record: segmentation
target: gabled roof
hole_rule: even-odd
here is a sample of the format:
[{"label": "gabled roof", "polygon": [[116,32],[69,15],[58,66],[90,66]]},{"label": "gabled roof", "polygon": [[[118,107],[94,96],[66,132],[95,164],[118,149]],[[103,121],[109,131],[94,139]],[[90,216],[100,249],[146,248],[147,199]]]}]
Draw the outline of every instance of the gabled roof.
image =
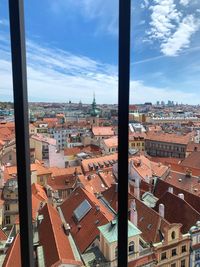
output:
[{"label": "gabled roof", "polygon": [[[70,225],[71,229],[71,233],[81,253],[83,253],[97,237],[99,234],[98,226],[105,224],[109,222],[113,219],[113,214],[91,193],[84,189],[80,187],[73,191],[68,199],[60,206],[66,221]],[[91,207],[87,213],[82,218],[79,222],[77,220],[74,215],[74,210],[81,206],[79,205],[85,201],[86,199]]]},{"label": "gabled roof", "polygon": [[154,189],[154,195],[159,198],[160,198],[167,192],[169,187],[173,187],[173,193],[176,195],[180,194],[178,193],[183,193],[185,201],[187,201],[196,211],[200,213],[200,204],[199,206],[200,197],[189,192],[183,189],[179,188],[178,187],[173,185],[168,182],[162,180],[158,178]]},{"label": "gabled roof", "polygon": [[[171,227],[170,223],[159,215],[156,211],[152,209],[147,206],[141,201],[133,196],[133,195],[129,194],[129,199],[128,203],[129,207],[132,200],[135,200],[136,204],[136,207],[138,215],[138,223],[137,227],[142,233],[141,232],[141,237],[147,242],[160,242],[160,230],[162,233]],[[103,196],[108,202],[114,210],[116,210],[117,194],[116,185],[112,185],[109,189],[102,193]]]},{"label": "gabled roof", "polygon": [[193,224],[194,226],[199,219],[200,221],[200,213],[199,213],[188,203],[184,200],[177,196],[169,192],[165,192],[165,194],[157,201],[156,205],[155,210],[159,211],[159,204],[163,204],[165,208],[164,211],[164,215],[165,219],[171,223],[181,223],[182,225],[181,230],[183,234],[187,233]]},{"label": "gabled roof", "polygon": [[46,267],[54,266],[58,266],[62,263],[68,264],[74,266],[80,266],[83,264],[79,261],[75,260],[75,258],[68,238],[64,231],[62,226],[62,222],[56,209],[47,203],[39,213],[44,217],[38,227],[40,245],[42,245],[44,253]]},{"label": "gabled roof", "polygon": [[97,126],[93,126],[92,129],[93,134],[96,136],[113,136],[114,134],[114,132],[113,127],[105,126],[107,127],[101,126],[102,127]]},{"label": "gabled roof", "polygon": [[6,254],[6,256],[4,260],[3,265],[2,267],[21,267],[21,263],[20,246],[20,234],[17,234],[8,250]]}]

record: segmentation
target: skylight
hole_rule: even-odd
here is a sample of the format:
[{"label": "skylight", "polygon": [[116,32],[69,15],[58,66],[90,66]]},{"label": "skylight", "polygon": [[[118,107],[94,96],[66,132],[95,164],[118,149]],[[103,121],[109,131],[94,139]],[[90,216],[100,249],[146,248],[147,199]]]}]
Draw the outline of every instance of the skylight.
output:
[{"label": "skylight", "polygon": [[74,215],[78,222],[89,212],[92,207],[88,201],[86,200],[84,200],[74,211]]}]

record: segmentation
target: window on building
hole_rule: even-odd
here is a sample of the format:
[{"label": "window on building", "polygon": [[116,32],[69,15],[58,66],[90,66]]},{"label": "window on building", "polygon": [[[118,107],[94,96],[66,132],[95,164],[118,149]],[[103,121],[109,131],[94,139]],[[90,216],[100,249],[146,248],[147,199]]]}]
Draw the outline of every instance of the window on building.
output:
[{"label": "window on building", "polygon": [[183,245],[181,249],[182,253],[186,252],[186,245],[185,245],[184,246]]},{"label": "window on building", "polygon": [[11,223],[10,216],[5,216],[5,225],[10,224]]},{"label": "window on building", "polygon": [[185,260],[181,260],[181,267],[186,267],[186,261]]},{"label": "window on building", "polygon": [[10,205],[9,204],[5,204],[5,210],[8,211],[10,210]]},{"label": "window on building", "polygon": [[172,249],[172,254],[171,252],[172,257],[177,255],[176,249]]},{"label": "window on building", "polygon": [[196,250],[195,253],[195,258],[196,262],[198,260],[200,260],[200,250]]},{"label": "window on building", "polygon": [[163,252],[161,255],[161,260],[165,260],[167,257],[166,256],[166,252]]},{"label": "window on building", "polygon": [[172,265],[171,263],[171,267],[176,267],[176,263],[173,263]]},{"label": "window on building", "polygon": [[129,254],[130,254],[134,253],[135,247],[134,249],[135,246],[133,241],[132,240],[129,244]]},{"label": "window on building", "polygon": [[175,232],[174,230],[171,234],[171,238],[174,239],[175,239],[176,235],[175,236]]},{"label": "window on building", "polygon": [[9,155],[9,161],[13,160],[12,159],[12,155],[10,153]]},{"label": "window on building", "polygon": [[119,257],[118,256],[118,247],[116,247],[115,250],[115,258]]}]

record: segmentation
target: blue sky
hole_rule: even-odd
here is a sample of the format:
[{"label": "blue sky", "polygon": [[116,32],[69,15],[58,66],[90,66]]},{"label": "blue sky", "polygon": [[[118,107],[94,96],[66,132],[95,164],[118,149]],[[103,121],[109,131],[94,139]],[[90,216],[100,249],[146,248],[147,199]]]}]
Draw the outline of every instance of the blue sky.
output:
[{"label": "blue sky", "polygon": [[[102,0],[41,0],[25,0],[25,12],[26,34],[27,39],[28,87],[29,101],[36,101],[67,102],[70,101],[91,103],[95,91],[97,103],[117,103],[117,69],[118,57],[118,0]],[[132,2],[131,65],[131,79],[130,83],[131,103],[142,103],[146,101],[171,100],[191,104],[200,104],[199,88],[200,76],[200,0],[137,0]],[[12,100],[12,87],[8,14],[7,0],[1,0],[0,6],[0,100]]]}]

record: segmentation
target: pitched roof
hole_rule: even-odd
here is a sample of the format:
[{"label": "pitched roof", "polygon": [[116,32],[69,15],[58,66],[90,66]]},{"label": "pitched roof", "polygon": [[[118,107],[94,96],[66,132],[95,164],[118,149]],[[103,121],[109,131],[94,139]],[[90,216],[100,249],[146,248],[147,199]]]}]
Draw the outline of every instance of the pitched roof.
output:
[{"label": "pitched roof", "polygon": [[59,263],[63,263],[71,265],[81,266],[83,264],[79,261],[76,261],[67,235],[64,233],[61,220],[58,213],[55,208],[48,204],[47,203],[39,213],[44,217],[38,227],[39,237],[40,244],[43,246],[45,261],[47,267],[54,266],[59,266]]},{"label": "pitched roof", "polygon": [[21,267],[21,263],[20,246],[20,234],[18,233],[14,239],[14,240],[8,250],[6,254],[6,256],[4,260],[3,265],[2,267],[10,267],[12,266],[17,267]]},{"label": "pitched roof", "polygon": [[[116,162],[118,158],[118,157],[117,153],[109,155],[105,156],[92,158],[82,160],[82,161],[81,165],[84,173],[86,173],[90,171],[89,164],[97,164],[99,169],[105,169],[109,168],[112,169],[112,164],[109,164],[109,161],[115,160]],[[106,166],[105,162],[108,162],[108,163],[109,167]],[[99,166],[99,164],[102,164],[102,167]]]},{"label": "pitched roof", "polygon": [[188,167],[200,169],[200,151],[193,151],[190,155],[181,162],[180,165]]},{"label": "pitched roof", "polygon": [[118,145],[118,137],[116,136],[114,136],[103,140],[104,143],[106,147],[111,148],[116,148]]},{"label": "pitched roof", "polygon": [[[170,223],[159,215],[156,211],[152,209],[147,206],[141,201],[133,196],[133,195],[129,194],[129,199],[128,204],[130,208],[130,205],[131,201],[135,199],[137,212],[138,214],[138,223],[137,228],[142,231],[141,236],[146,242],[160,242],[160,231],[164,232],[171,227]],[[117,195],[116,186],[114,185],[109,188],[109,189],[102,193],[103,197],[105,198],[114,210],[116,210]]]},{"label": "pitched roof", "polygon": [[165,208],[164,211],[164,215],[165,219],[171,223],[181,223],[182,225],[181,230],[183,234],[187,233],[193,224],[194,226],[199,219],[200,221],[200,213],[199,213],[188,203],[184,200],[177,196],[169,192],[165,192],[165,194],[157,201],[156,205],[155,210],[159,211],[159,204],[163,204]]},{"label": "pitched roof", "polygon": [[33,183],[31,187],[32,187],[32,194],[41,201],[47,201],[48,199],[48,198],[44,189],[42,186],[36,183]]},{"label": "pitched roof", "polygon": [[189,143],[191,139],[191,135],[190,134],[184,135],[171,134],[165,133],[156,133],[148,132],[146,138],[146,140],[150,140],[155,141],[169,143],[181,144],[185,145]]},{"label": "pitched roof", "polygon": [[92,131],[95,136],[113,136],[114,134],[114,132],[113,127],[107,127],[109,126],[104,127],[94,126],[93,128],[92,126]]},{"label": "pitched roof", "polygon": [[[113,214],[109,211],[107,209],[92,193],[90,193],[85,189],[80,187],[73,191],[68,199],[60,206],[64,215],[66,222],[70,224],[71,229],[71,233],[81,253],[83,253],[95,239],[99,234],[98,226],[102,225],[107,223],[113,219]],[[85,216],[78,222],[74,215],[74,212],[85,199],[91,207]],[[81,228],[79,227],[81,224]]]},{"label": "pitched roof", "polygon": [[173,185],[168,182],[164,181],[160,179],[157,179],[156,184],[154,190],[154,194],[157,198],[161,198],[164,193],[167,192],[169,187],[173,187],[173,193],[177,195],[180,193],[183,193],[185,201],[187,201],[194,209],[200,213],[200,204],[199,206],[200,197],[178,187]]}]

